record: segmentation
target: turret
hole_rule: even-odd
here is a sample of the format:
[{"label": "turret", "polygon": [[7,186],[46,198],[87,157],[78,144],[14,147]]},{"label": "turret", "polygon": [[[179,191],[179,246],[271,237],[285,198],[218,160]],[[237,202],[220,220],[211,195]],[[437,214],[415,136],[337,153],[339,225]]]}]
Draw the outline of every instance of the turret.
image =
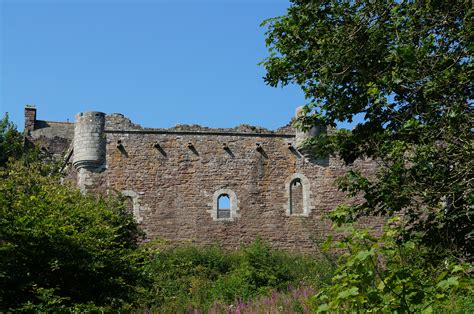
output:
[{"label": "turret", "polygon": [[[322,133],[326,133],[327,131],[327,126],[322,124],[321,124],[313,126],[310,130],[309,130],[305,132],[301,130],[297,129],[296,132],[296,145],[297,147],[301,147],[301,146],[306,139],[313,137],[315,137]],[[296,120],[302,116],[303,116],[303,107],[305,106],[301,106],[296,108],[295,115]]]},{"label": "turret", "polygon": [[91,171],[96,171],[101,168],[105,164],[106,140],[104,132],[105,122],[105,114],[101,112],[85,112],[76,114],[75,132],[74,135],[74,154],[73,165],[77,170],[84,169]]}]

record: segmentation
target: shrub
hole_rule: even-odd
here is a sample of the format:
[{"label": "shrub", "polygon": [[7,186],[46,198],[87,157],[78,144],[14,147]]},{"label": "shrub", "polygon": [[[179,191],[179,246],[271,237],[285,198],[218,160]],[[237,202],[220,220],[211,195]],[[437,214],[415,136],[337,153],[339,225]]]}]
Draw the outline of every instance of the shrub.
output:
[{"label": "shrub", "polygon": [[240,300],[245,301],[263,295],[268,295],[275,291],[281,291],[286,292],[291,285],[297,287],[301,285],[317,287],[327,284],[332,272],[332,266],[330,262],[313,256],[306,256],[284,252],[272,249],[267,243],[258,240],[236,251],[227,251],[215,246],[201,248],[189,246],[167,249],[160,251],[146,268],[148,273],[153,279],[153,286],[143,302],[147,305],[150,310],[160,312],[182,312],[190,308],[206,311],[218,304],[230,304]]},{"label": "shrub", "polygon": [[140,263],[142,256],[137,249],[138,230],[132,216],[125,211],[123,204],[117,199],[83,195],[76,189],[67,185],[59,184],[59,177],[42,175],[47,172],[47,167],[38,163],[24,164],[16,161],[4,169],[0,169],[0,261],[0,311],[22,308],[29,311],[38,306],[39,312],[48,308],[59,309],[63,306],[106,306],[117,308],[132,300],[138,284],[142,278]]},{"label": "shrub", "polygon": [[435,309],[441,312],[462,310],[473,306],[464,300],[473,294],[472,264],[464,263],[443,252],[434,252],[419,239],[403,240],[402,234],[403,230],[396,216],[389,220],[381,237],[371,236],[367,230],[355,228],[349,224],[344,227],[348,234],[340,240],[334,241],[332,245],[344,250],[339,259],[332,285],[327,286],[313,298],[319,312],[333,311],[356,312],[387,312],[394,311],[402,313],[417,312],[431,313]]},{"label": "shrub", "polygon": [[153,260],[146,266],[146,271],[152,279],[153,283],[145,301],[147,305],[152,306],[162,307],[166,306],[170,311],[176,308],[180,308],[192,303],[199,304],[203,302],[209,298],[208,291],[213,281],[230,270],[233,263],[230,255],[226,255],[217,247],[200,248],[192,246],[182,246],[176,248],[168,249],[158,252]]}]

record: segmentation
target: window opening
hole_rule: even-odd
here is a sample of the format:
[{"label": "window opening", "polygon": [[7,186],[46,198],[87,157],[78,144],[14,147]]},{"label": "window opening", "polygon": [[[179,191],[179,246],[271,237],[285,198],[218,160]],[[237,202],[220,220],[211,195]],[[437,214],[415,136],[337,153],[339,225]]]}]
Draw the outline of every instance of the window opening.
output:
[{"label": "window opening", "polygon": [[127,210],[131,213],[133,213],[134,207],[133,200],[131,196],[125,196],[125,205]]},{"label": "window opening", "polygon": [[304,213],[303,204],[303,186],[300,178],[296,178],[290,182],[290,214],[302,214]]},{"label": "window opening", "polygon": [[230,199],[228,194],[222,194],[218,197],[217,212],[217,218],[230,218]]}]

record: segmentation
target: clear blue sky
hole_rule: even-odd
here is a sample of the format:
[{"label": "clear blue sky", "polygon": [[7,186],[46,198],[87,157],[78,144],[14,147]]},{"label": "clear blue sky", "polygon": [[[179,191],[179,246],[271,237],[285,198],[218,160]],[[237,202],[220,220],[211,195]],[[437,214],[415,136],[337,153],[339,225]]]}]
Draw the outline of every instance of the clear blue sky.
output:
[{"label": "clear blue sky", "polygon": [[256,64],[267,55],[264,39],[265,29],[259,26],[264,19],[284,14],[290,1],[280,0],[150,0],[146,1],[92,0],[30,0],[0,0],[0,42],[0,114],[7,112],[19,128],[23,130],[23,109],[25,104],[36,104],[38,109],[38,119],[64,121],[69,118],[72,122],[75,113],[95,109],[107,113],[120,112],[146,127],[168,127],[178,124],[200,124],[212,127],[230,127],[244,123],[275,129],[289,122],[296,107],[305,101],[299,87],[271,88],[263,82],[264,69]]}]

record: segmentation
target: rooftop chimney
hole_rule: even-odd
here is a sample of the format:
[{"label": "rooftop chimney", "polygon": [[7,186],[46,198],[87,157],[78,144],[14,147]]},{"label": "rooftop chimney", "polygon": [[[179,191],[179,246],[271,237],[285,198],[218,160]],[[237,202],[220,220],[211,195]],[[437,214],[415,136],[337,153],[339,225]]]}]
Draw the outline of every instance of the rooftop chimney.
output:
[{"label": "rooftop chimney", "polygon": [[29,135],[31,131],[33,131],[35,127],[36,115],[36,110],[37,110],[35,105],[26,105],[25,108],[25,123],[24,130],[27,135]]}]

